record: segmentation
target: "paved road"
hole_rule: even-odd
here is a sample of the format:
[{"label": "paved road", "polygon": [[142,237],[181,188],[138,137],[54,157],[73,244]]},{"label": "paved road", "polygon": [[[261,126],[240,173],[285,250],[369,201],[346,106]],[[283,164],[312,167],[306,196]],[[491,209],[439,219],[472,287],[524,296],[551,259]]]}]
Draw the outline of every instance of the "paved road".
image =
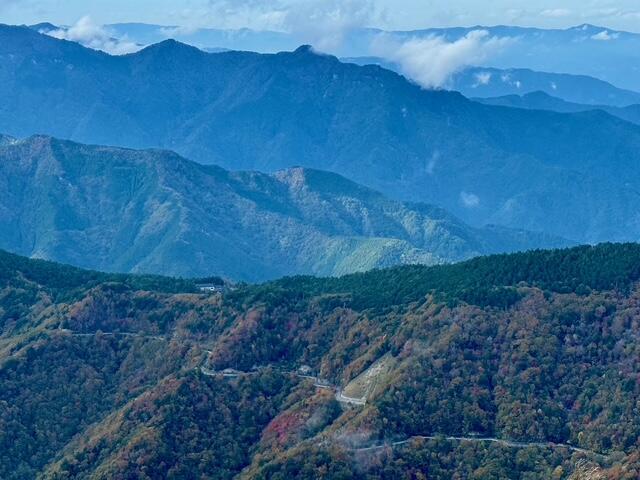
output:
[{"label": "paved road", "polygon": [[[157,335],[145,335],[133,332],[101,332],[101,335],[108,336],[120,336],[131,337],[164,341],[168,340],[165,337]],[[98,333],[79,333],[66,329],[59,329],[58,331],[66,333],[72,336],[79,337],[94,337],[98,335]]]},{"label": "paved road", "polygon": [[338,402],[345,403],[353,405],[363,406],[366,404],[367,398],[366,396],[362,398],[358,398],[350,397],[343,395],[341,390],[338,390],[336,394],[336,399]]},{"label": "paved road", "polygon": [[400,441],[386,443],[367,447],[350,449],[351,451],[360,452],[374,451],[386,448],[399,446],[407,444],[416,439],[429,440],[439,440],[443,439],[448,441],[493,443],[512,448],[526,448],[530,447],[547,448],[564,448],[574,452],[603,457],[606,457],[606,455],[593,451],[566,444],[562,444],[551,442],[521,442],[505,440],[491,437],[447,436],[414,436],[407,439]]},{"label": "paved road", "polygon": [[[547,448],[564,448],[574,452],[603,457],[607,455],[570,445],[550,442],[520,442],[500,439],[492,437],[448,436],[424,436],[418,435],[404,440],[385,443],[368,447],[349,449],[355,452],[366,452],[405,445],[416,439],[429,440],[437,440],[442,439],[450,441],[494,443],[511,448],[526,448],[530,447]],[[366,404],[367,397],[355,398],[343,395],[341,389],[333,385],[326,383],[317,377],[301,374],[296,371],[280,371],[280,373],[296,375],[300,378],[313,380],[317,388],[336,390],[336,398],[339,402],[362,406]],[[214,371],[201,365],[200,370],[206,376],[221,376],[229,378],[235,378],[241,375],[256,375],[260,371],[242,372],[234,372]],[[103,332],[102,334],[108,336],[127,336],[165,341],[166,337],[144,335],[127,332]],[[83,337],[95,336],[95,333],[75,333],[69,330],[61,329],[61,330],[74,336]],[[205,351],[210,354],[209,350]]]}]

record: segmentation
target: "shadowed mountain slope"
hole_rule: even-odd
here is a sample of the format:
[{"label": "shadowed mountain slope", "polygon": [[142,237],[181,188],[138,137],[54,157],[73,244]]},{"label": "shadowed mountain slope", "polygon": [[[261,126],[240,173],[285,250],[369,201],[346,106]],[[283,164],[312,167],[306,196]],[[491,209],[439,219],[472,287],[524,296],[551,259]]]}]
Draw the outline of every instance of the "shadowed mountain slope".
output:
[{"label": "shadowed mountain slope", "polygon": [[625,106],[627,107],[616,107],[604,105],[591,105],[568,102],[556,97],[547,94],[543,92],[534,92],[524,95],[510,95],[498,97],[482,98],[475,98],[474,100],[485,104],[527,109],[548,110],[565,113],[585,112],[595,110],[601,110],[611,115],[635,124],[640,124],[640,104]]},{"label": "shadowed mountain slope", "polygon": [[569,244],[553,237],[496,227],[473,229],[436,206],[396,202],[333,173],[295,168],[268,175],[255,172],[230,172],[214,166],[203,166],[186,160],[173,153],[156,150],[141,151],[81,145],[38,135],[0,148],[0,246],[19,253],[107,271],[163,273],[193,277],[220,274],[236,280],[259,280],[293,274],[335,275],[406,263],[430,264],[465,259],[480,254]]},{"label": "shadowed mountain slope", "polygon": [[234,52],[209,54],[174,41],[162,42],[133,55],[114,57],[42,35],[28,28],[0,26],[0,131],[20,137],[40,132],[84,142],[126,146],[168,148],[202,163],[214,163],[232,169],[275,171],[295,165],[333,171],[397,199],[437,204],[474,225],[495,224],[553,234],[583,242],[634,239],[640,234],[638,179],[640,175],[640,128],[601,112],[566,114],[488,106],[469,101],[457,93],[424,90],[394,73],[375,66],[362,67],[338,62],[337,58],[315,54],[310,48],[274,55]]}]

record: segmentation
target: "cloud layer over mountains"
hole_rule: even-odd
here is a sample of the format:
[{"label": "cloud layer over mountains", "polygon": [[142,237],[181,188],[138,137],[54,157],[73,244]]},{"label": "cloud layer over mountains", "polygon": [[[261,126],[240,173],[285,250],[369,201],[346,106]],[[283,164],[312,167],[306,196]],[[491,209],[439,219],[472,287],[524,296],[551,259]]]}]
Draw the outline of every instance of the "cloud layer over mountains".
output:
[{"label": "cloud layer over mountains", "polygon": [[113,55],[121,55],[135,52],[141,49],[142,47],[124,38],[115,38],[104,26],[96,24],[88,15],[79,19],[73,26],[66,28],[61,28],[47,32],[51,36],[61,39],[77,42],[89,48],[97,50],[101,50]]},{"label": "cloud layer over mountains", "polygon": [[388,34],[380,34],[373,38],[371,47],[372,53],[397,64],[405,75],[427,88],[442,87],[446,85],[452,75],[469,66],[482,64],[490,60],[491,56],[500,50],[509,46],[513,38],[492,36],[487,30],[472,30],[463,37],[449,42],[444,36],[432,35],[425,37],[411,37],[403,41]]}]

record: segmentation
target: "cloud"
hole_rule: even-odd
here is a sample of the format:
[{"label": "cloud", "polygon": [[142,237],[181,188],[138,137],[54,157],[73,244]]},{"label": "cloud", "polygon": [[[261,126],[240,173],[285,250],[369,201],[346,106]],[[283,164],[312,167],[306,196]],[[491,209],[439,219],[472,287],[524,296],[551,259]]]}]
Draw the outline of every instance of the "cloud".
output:
[{"label": "cloud", "polygon": [[619,33],[612,33],[606,30],[604,30],[592,36],[591,35],[591,39],[599,41],[608,41],[617,39],[619,37]]},{"label": "cloud", "polygon": [[342,45],[347,34],[354,29],[367,26],[382,15],[373,0],[209,0],[206,14],[199,16],[221,28],[234,29],[246,27],[258,30],[274,30],[289,33],[300,43],[309,43],[319,50],[328,51],[335,49]]},{"label": "cloud", "polygon": [[492,36],[485,30],[474,30],[458,40],[450,42],[441,36],[415,37],[402,42],[390,34],[380,34],[372,43],[371,47],[373,54],[383,57],[398,64],[404,74],[426,88],[444,87],[452,74],[456,73],[468,66],[482,63],[511,43],[512,39],[507,37],[503,38]]},{"label": "cloud", "polygon": [[431,157],[426,164],[425,168],[425,172],[429,175],[433,175],[435,171],[441,156],[440,152],[436,150],[437,151],[434,151]]},{"label": "cloud", "polygon": [[191,23],[189,28],[195,28],[207,25],[227,29],[234,29],[249,28],[257,30],[281,30],[286,10],[284,0],[208,0],[204,8],[195,10],[185,9],[181,12],[184,19]]},{"label": "cloud", "polygon": [[477,72],[474,76],[474,77],[476,81],[473,85],[473,88],[476,88],[480,86],[484,86],[488,85],[491,81],[492,77],[492,73],[490,72]]},{"label": "cloud", "polygon": [[77,42],[89,48],[97,50],[101,50],[113,55],[120,55],[134,52],[140,50],[140,46],[123,38],[118,39],[111,36],[107,30],[102,26],[94,23],[89,16],[85,16],[72,26],[68,28],[62,28],[49,32],[48,35],[57,38]]},{"label": "cloud", "polygon": [[375,6],[372,0],[303,0],[296,4],[296,8],[289,9],[284,18],[286,29],[295,36],[321,50],[332,50],[341,46],[347,34],[355,29],[366,26],[373,21],[375,14]]},{"label": "cloud", "polygon": [[161,27],[160,32],[164,37],[169,38],[175,38],[183,36],[188,36],[198,32],[199,28],[195,26],[176,26],[174,27]]},{"label": "cloud", "polygon": [[550,18],[562,18],[571,16],[574,13],[570,10],[565,8],[557,8],[553,9],[547,9],[540,12],[540,16]]},{"label": "cloud", "polygon": [[522,82],[519,80],[514,80],[511,74],[509,73],[503,73],[500,78],[502,82],[509,85],[514,86],[519,89],[522,87]]},{"label": "cloud", "polygon": [[467,208],[474,208],[480,206],[480,198],[476,195],[472,193],[464,192],[464,191],[460,193],[460,199],[463,205]]}]

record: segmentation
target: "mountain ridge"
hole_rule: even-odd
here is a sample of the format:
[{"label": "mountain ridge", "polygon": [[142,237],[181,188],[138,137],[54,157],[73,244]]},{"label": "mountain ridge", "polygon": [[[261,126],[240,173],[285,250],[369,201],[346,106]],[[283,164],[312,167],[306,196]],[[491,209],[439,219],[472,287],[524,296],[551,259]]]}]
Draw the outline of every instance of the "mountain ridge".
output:
[{"label": "mountain ridge", "polygon": [[[631,90],[640,90],[640,78],[631,65],[636,61],[640,34],[591,24],[583,24],[566,28],[542,28],[496,25],[388,31],[377,28],[353,28],[346,32],[344,41],[330,49],[332,53],[340,57],[359,57],[375,55],[377,50],[372,45],[381,35],[399,42],[414,39],[437,37],[449,42],[455,42],[472,32],[483,31],[493,38],[509,39],[509,45],[491,55],[484,66],[502,68],[530,68],[535,70],[565,72],[577,75],[587,75],[602,79]],[[125,37],[142,44],[156,43],[170,36],[204,49],[217,48],[257,51],[268,53],[294,49],[298,45],[308,40],[308,35],[292,35],[281,32],[264,32],[249,30],[186,29],[174,26],[113,24],[105,27],[116,36]],[[548,55],[548,51],[554,51],[554,55]]]},{"label": "mountain ridge", "polygon": [[548,110],[559,112],[572,113],[589,111],[594,110],[600,110],[636,125],[640,124],[640,105],[636,104],[623,107],[617,107],[606,105],[590,105],[568,102],[559,98],[549,95],[545,92],[538,91],[522,95],[510,95],[498,97],[478,98],[474,98],[474,100],[485,104],[506,106],[517,108]]},{"label": "mountain ridge", "polygon": [[[639,174],[636,159],[640,150],[640,128],[603,113],[564,114],[479,105],[456,93],[424,90],[394,73],[375,66],[359,67],[307,49],[272,55],[236,52],[209,54],[191,48],[168,43],[121,57],[112,57],[27,30],[4,27],[0,35],[28,37],[28,42],[43,43],[40,48],[21,53],[18,39],[0,44],[0,55],[15,56],[0,67],[0,117],[13,119],[0,124],[0,131],[19,137],[42,133],[86,143],[143,148],[166,148],[203,163],[214,163],[233,170],[275,171],[295,165],[336,172],[398,200],[439,204],[471,225],[493,224],[539,232],[587,243],[635,239],[640,230],[640,199],[633,181]],[[68,96],[64,91],[83,93]]]},{"label": "mountain ridge", "polygon": [[[640,471],[637,452],[640,424],[634,412],[640,394],[637,379],[639,325],[634,320],[640,300],[640,245],[608,244],[478,258],[461,264],[432,267],[408,266],[335,278],[294,277],[259,285],[244,285],[223,294],[193,293],[193,285],[174,279],[101,274],[0,253],[0,408],[5,424],[0,425],[0,475],[7,480],[156,477],[165,475],[252,479],[317,478],[318,470],[333,478],[389,480],[426,472],[432,478],[483,478],[510,479],[581,477],[588,470],[615,480],[633,480]],[[363,394],[360,404],[348,403]]]},{"label": "mountain ridge", "polygon": [[427,205],[402,204],[334,173],[297,167],[267,175],[255,171],[231,172],[217,166],[203,166],[164,150],[139,150],[83,145],[39,135],[0,147],[0,219],[7,227],[0,235],[0,247],[24,254],[100,270],[161,273],[194,277],[216,274],[239,280],[254,281],[301,273],[335,275],[404,263],[437,263],[460,260],[484,253],[566,245],[570,242],[548,236],[495,227],[473,229],[440,208]]}]

